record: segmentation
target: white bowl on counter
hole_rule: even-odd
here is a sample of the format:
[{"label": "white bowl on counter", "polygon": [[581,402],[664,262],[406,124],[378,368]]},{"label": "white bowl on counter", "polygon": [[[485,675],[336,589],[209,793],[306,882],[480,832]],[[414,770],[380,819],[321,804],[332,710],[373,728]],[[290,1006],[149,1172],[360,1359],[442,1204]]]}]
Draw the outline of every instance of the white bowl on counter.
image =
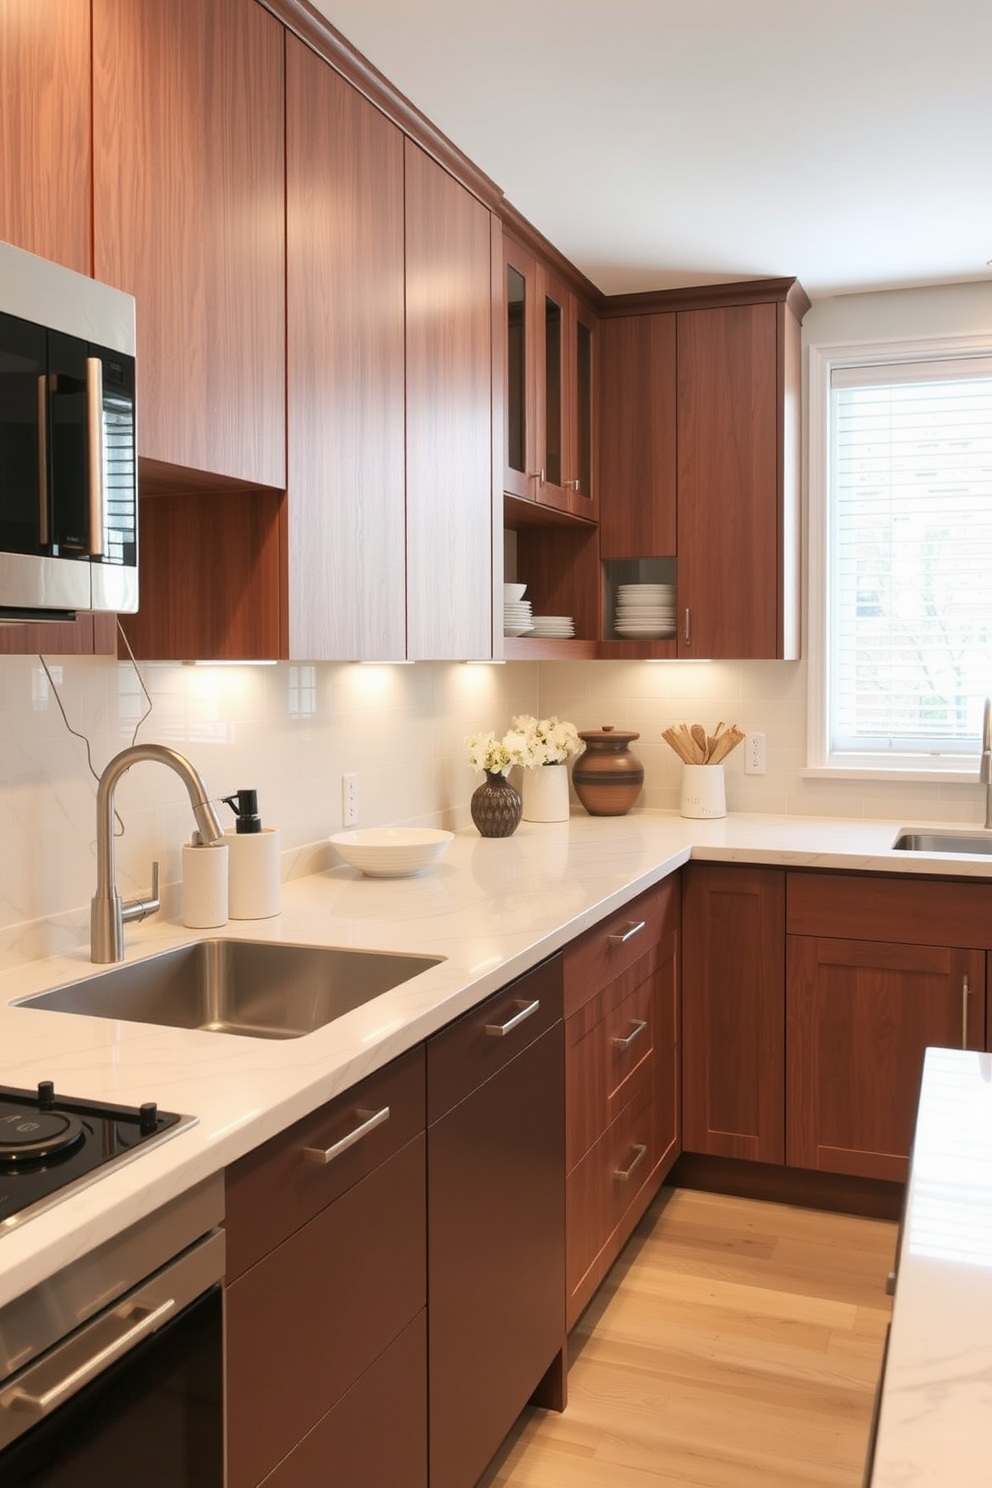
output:
[{"label": "white bowl on counter", "polygon": [[437,829],[390,827],[347,830],[330,836],[329,841],[343,860],[367,876],[386,878],[412,876],[425,870],[444,853],[453,839],[453,832]]}]

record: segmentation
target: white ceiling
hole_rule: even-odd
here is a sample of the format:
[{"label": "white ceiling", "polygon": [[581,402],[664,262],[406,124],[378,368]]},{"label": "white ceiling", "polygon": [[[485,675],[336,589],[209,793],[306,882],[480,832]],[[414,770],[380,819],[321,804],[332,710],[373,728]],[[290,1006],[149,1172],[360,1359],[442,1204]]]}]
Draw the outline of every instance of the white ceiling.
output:
[{"label": "white ceiling", "polygon": [[313,0],[319,10],[502,189],[509,201],[607,294],[756,277],[797,275],[811,296],[992,277],[992,0],[493,0]]}]

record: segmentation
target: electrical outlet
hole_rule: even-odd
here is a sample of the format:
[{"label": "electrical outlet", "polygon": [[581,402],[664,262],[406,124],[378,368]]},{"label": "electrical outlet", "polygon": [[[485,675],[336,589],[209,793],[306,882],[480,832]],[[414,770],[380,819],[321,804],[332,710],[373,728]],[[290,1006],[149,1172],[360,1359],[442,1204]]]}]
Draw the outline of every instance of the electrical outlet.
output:
[{"label": "electrical outlet", "polygon": [[351,827],[357,825],[359,813],[358,774],[351,773],[342,775],[342,826]]},{"label": "electrical outlet", "polygon": [[766,737],[764,733],[754,732],[748,732],[745,737],[745,753],[744,774],[749,775],[764,775],[766,771]]}]

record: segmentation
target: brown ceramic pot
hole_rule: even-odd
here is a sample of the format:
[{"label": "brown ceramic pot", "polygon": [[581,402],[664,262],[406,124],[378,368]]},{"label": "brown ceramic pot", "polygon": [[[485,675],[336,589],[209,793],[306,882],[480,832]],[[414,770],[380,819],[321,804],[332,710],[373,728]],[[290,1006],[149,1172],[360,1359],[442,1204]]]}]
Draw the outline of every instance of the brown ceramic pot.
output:
[{"label": "brown ceramic pot", "polygon": [[626,814],[634,804],[643,786],[644,776],[643,764],[630,752],[629,744],[640,736],[635,732],[625,732],[604,724],[601,730],[579,732],[579,738],[585,742],[586,748],[573,767],[572,780],[578,799],[589,814],[607,816]]},{"label": "brown ceramic pot", "polygon": [[470,810],[473,821],[481,835],[485,837],[506,837],[512,835],[521,820],[522,806],[521,796],[502,774],[487,772],[485,782],[474,791],[470,801]]}]

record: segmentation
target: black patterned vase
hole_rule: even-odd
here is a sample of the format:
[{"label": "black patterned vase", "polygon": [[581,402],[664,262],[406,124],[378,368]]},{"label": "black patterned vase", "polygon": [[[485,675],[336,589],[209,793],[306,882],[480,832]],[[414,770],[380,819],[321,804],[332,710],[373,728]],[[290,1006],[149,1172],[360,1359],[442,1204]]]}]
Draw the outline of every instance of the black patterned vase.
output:
[{"label": "black patterned vase", "polygon": [[507,837],[513,834],[521,819],[522,803],[520,795],[502,774],[486,771],[486,781],[476,789],[471,798],[470,805],[472,819],[482,837]]}]

